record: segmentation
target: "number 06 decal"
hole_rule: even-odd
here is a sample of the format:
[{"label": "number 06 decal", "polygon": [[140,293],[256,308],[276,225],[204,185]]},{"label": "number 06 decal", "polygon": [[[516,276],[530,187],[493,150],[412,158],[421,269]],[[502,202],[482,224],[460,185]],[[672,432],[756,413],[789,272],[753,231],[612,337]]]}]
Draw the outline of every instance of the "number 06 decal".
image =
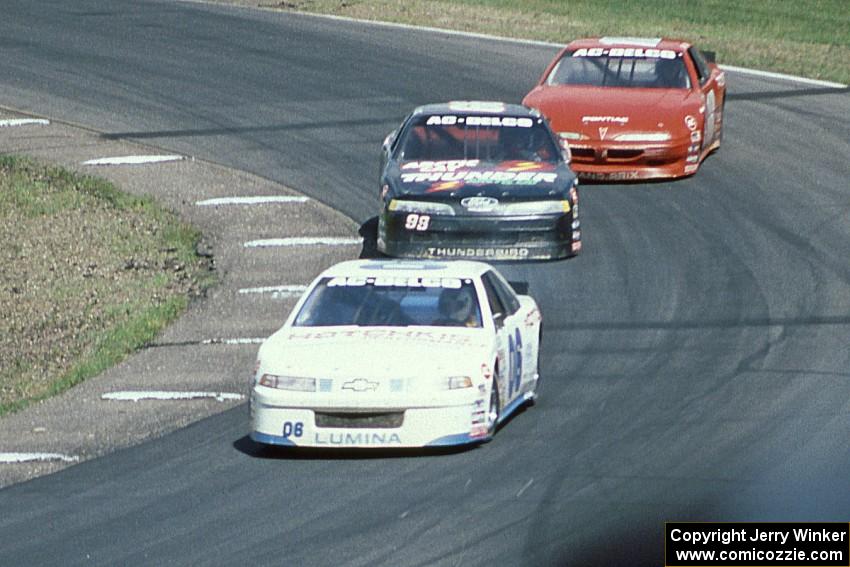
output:
[{"label": "number 06 decal", "polygon": [[405,222],[405,227],[407,230],[426,231],[430,225],[430,216],[412,213],[407,215]]},{"label": "number 06 decal", "polygon": [[288,421],[283,423],[282,433],[284,438],[297,437],[301,437],[303,434],[303,422],[290,422]]}]

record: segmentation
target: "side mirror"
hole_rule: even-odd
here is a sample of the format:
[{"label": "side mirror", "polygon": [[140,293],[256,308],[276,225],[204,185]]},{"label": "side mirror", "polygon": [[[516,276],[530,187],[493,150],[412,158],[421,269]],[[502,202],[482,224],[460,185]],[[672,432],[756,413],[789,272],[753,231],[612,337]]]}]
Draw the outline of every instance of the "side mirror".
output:
[{"label": "side mirror", "polygon": [[397,134],[397,130],[394,130],[388,134],[385,138],[382,144],[382,148],[384,152],[389,153],[394,142]]},{"label": "side mirror", "polygon": [[525,281],[508,281],[509,285],[513,288],[517,295],[528,295],[529,284]]},{"label": "side mirror", "polygon": [[502,327],[504,324],[505,314],[501,312],[493,314],[493,318],[494,324],[497,329]]},{"label": "side mirror", "polygon": [[562,138],[559,141],[564,159],[567,164],[571,164],[571,152],[568,141]]}]

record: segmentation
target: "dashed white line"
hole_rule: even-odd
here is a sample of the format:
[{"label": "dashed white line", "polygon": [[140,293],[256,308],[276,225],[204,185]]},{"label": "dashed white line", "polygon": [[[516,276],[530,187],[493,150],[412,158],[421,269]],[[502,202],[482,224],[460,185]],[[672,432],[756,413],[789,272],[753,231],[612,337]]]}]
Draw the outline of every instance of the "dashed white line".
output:
[{"label": "dashed white line", "polygon": [[38,453],[16,452],[11,452],[7,453],[0,453],[0,464],[7,464],[29,462],[47,462],[51,461],[74,462],[78,461],[80,457],[67,455],[56,453]]},{"label": "dashed white line", "polygon": [[358,245],[362,244],[362,238],[340,237],[291,237],[285,238],[262,239],[245,242],[243,246],[247,248],[262,247],[282,247],[301,246],[322,245],[331,246]]},{"label": "dashed white line", "polygon": [[198,201],[194,204],[198,206],[240,205],[278,204],[283,203],[303,203],[309,201],[309,198],[304,196],[248,196],[246,197],[231,197],[215,198]]},{"label": "dashed white line", "polygon": [[102,394],[101,398],[105,400],[124,401],[128,401],[137,402],[141,400],[176,400],[199,399],[214,399],[220,402],[231,400],[240,400],[244,399],[244,395],[235,393],[217,392],[203,392],[159,391],[120,391]]},{"label": "dashed white line", "polygon": [[271,293],[273,298],[299,297],[308,287],[304,285],[280,285],[278,286],[268,286],[248,288],[243,288],[238,290],[238,294],[262,294]]},{"label": "dashed white line", "polygon": [[130,156],[121,156],[100,158],[84,161],[82,165],[133,165],[183,160],[186,157],[179,155],[132,155]]},{"label": "dashed white line", "polygon": [[11,127],[29,125],[48,125],[50,124],[49,120],[43,119],[6,119],[4,120],[0,120],[0,127]]}]

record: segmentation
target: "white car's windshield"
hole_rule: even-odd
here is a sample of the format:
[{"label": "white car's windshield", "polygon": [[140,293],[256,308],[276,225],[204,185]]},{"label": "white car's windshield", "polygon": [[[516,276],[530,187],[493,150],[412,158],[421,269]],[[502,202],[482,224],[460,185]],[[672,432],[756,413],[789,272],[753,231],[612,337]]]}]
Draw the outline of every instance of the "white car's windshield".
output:
[{"label": "white car's windshield", "polygon": [[[651,88],[665,88],[670,89],[689,88],[690,83],[685,65],[681,55],[669,50],[645,50],[659,52],[653,56],[634,56],[634,48],[629,56],[618,56],[610,54],[616,49],[606,50],[598,49],[599,54],[593,49],[582,49],[565,53],[550,73],[545,82],[549,85],[579,85],[604,87]],[[627,51],[620,48],[621,53]]]},{"label": "white car's windshield", "polygon": [[437,277],[433,278],[402,278],[394,276],[381,277],[345,277],[323,278],[313,290],[295,318],[294,325],[301,327],[354,325],[359,326],[449,326],[482,327],[481,312],[474,285],[471,279]]}]

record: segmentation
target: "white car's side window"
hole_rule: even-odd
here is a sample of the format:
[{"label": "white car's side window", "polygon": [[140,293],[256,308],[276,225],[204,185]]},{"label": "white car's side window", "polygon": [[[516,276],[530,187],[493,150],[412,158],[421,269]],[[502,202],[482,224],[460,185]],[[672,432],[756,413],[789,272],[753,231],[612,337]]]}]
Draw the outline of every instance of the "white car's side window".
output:
[{"label": "white car's side window", "polygon": [[497,302],[501,305],[504,315],[501,320],[502,326],[499,332],[505,342],[507,368],[502,369],[505,380],[506,401],[512,400],[521,390],[525,368],[525,350],[524,339],[519,321],[520,315],[518,313],[520,306],[515,294],[502,279],[493,272],[487,272],[482,278],[488,293],[494,294]]},{"label": "white car's side window", "polygon": [[485,290],[490,309],[494,319],[497,323],[498,328],[507,314],[505,307],[494,288],[489,274],[485,274],[482,278],[482,282]]},{"label": "white car's side window", "polygon": [[490,281],[495,292],[504,306],[506,311],[506,315],[512,315],[518,310],[520,306],[515,294],[503,280],[493,272],[488,272],[484,277]]}]

